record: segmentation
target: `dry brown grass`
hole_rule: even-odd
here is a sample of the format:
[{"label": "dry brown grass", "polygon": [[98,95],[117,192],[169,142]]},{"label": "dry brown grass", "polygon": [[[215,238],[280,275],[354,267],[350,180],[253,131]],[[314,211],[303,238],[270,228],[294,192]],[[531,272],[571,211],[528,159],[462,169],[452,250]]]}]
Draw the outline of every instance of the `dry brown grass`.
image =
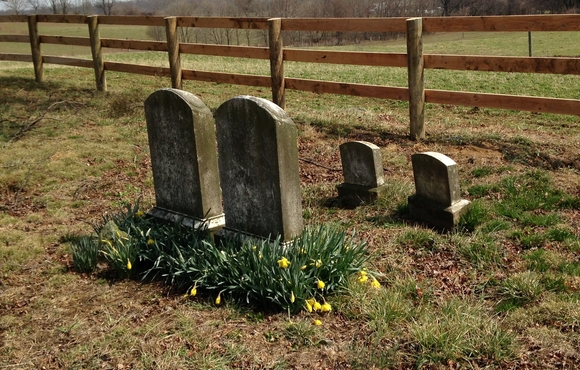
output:
[{"label": "dry brown grass", "polygon": [[[103,215],[139,198],[146,209],[154,200],[142,102],[150,93],[170,83],[166,79],[109,74],[111,92],[102,95],[94,91],[91,71],[71,69],[48,69],[46,84],[35,85],[31,70],[0,70],[0,115],[3,135],[0,159],[0,369],[178,369],[187,368],[204,369],[411,368],[423,365],[428,368],[573,368],[580,365],[578,323],[578,275],[565,275],[568,292],[543,292],[536,306],[525,306],[496,314],[496,286],[512,275],[526,270],[525,251],[504,232],[439,234],[412,221],[400,208],[413,191],[410,154],[426,150],[446,153],[458,163],[465,197],[469,186],[497,183],[501,178],[537,169],[547,171],[557,187],[576,197],[580,196],[580,128],[577,118],[470,108],[430,106],[427,111],[427,140],[416,142],[408,140],[405,104],[376,100],[289,92],[287,110],[300,129],[300,164],[305,222],[334,222],[342,225],[367,241],[374,256],[370,268],[382,273],[383,291],[377,295],[353,284],[350,292],[333,298],[334,313],[325,317],[323,327],[311,326],[312,317],[304,313],[290,318],[284,313],[257,313],[249,307],[231,302],[217,309],[207,297],[185,298],[163,285],[116,280],[106,269],[91,277],[72,272],[67,242],[73,235],[88,233]],[[335,187],[341,180],[338,145],[347,140],[368,140],[380,146],[390,192],[388,199],[355,209],[342,208],[336,199]],[[416,331],[436,334],[447,328],[461,325],[461,312],[481,316],[466,333],[471,341],[491,342],[497,332],[482,330],[478,325],[491,322],[514,337],[510,343],[496,346],[507,353],[433,360],[444,349],[429,348],[421,342]],[[268,90],[188,82],[184,88],[195,93],[212,109],[233,96],[244,93],[268,98]],[[458,252],[462,246],[479,243],[487,235],[503,250],[501,264],[477,265]],[[18,140],[8,143],[9,135],[43,113],[55,102],[61,103]],[[580,235],[579,209],[562,210],[563,224],[576,235]],[[567,250],[558,257],[573,264],[578,262],[580,249],[554,242],[544,248]],[[475,177],[473,171],[487,167],[493,170],[488,176]]]}]

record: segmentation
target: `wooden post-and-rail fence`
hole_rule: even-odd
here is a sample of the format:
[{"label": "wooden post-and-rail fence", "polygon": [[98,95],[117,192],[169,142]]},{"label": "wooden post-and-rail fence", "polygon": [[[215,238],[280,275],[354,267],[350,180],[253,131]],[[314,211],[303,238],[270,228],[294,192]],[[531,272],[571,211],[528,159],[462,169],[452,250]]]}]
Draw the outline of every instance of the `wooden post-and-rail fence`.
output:
[{"label": "wooden post-and-rail fence", "polygon": [[[513,32],[580,31],[580,15],[546,15],[524,16],[396,18],[352,18],[330,19],[298,18],[290,19],[187,17],[54,15],[19,15],[15,16],[0,16],[0,22],[28,22],[29,35],[0,35],[0,42],[30,42],[31,54],[0,53],[0,61],[33,62],[36,81],[43,81],[43,63],[67,65],[94,69],[97,89],[104,92],[107,88],[105,71],[112,71],[170,77],[173,88],[181,88],[184,79],[272,88],[272,101],[285,108],[285,89],[410,101],[410,134],[412,138],[425,138],[424,103],[434,103],[574,115],[580,115],[580,100],[425,89],[423,77],[425,68],[438,69],[580,75],[580,57],[520,57],[423,54],[423,34],[438,32]],[[394,32],[407,34],[407,53],[327,51],[292,49],[283,48],[283,31]],[[288,61],[394,67],[408,68],[408,88],[290,78],[284,76],[284,61]],[[268,31],[269,47],[234,46],[179,43],[178,27],[250,29]],[[181,69],[180,54],[194,54],[261,59],[269,59],[271,68],[270,76],[235,74]],[[135,40],[107,39],[100,37],[99,28],[101,24],[155,26],[165,28],[167,42]],[[168,53],[169,67],[159,67],[104,61],[102,48],[115,48],[159,51]],[[88,25],[89,37],[53,36],[39,35],[38,22],[65,23],[84,23]],[[67,57],[42,55],[41,48],[42,43],[85,46],[91,47],[92,60]]]}]

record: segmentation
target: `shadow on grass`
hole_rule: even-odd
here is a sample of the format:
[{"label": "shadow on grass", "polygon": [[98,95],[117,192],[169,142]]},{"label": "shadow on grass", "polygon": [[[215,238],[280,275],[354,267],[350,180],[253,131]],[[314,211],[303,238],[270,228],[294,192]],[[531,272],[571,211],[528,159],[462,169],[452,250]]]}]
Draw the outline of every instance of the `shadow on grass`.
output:
[{"label": "shadow on grass", "polygon": [[[38,83],[33,79],[29,78],[21,77],[7,76],[9,77],[0,77],[0,90],[14,91],[16,89],[20,90],[23,89],[29,91],[52,91],[61,87],[61,84],[53,81],[49,81]],[[10,97],[14,97],[14,93],[9,96],[5,95],[2,96],[3,99]]]},{"label": "shadow on grass", "polygon": [[[24,106],[23,110],[29,112],[36,106],[48,106],[54,102],[67,100],[68,101],[87,101],[93,98],[97,92],[94,89],[70,86],[70,84],[64,84],[60,82],[48,81],[37,83],[34,79],[10,76],[11,77],[0,77],[0,106],[5,106],[3,111],[7,111],[12,107]],[[67,76],[63,76],[63,80],[67,80]]]},{"label": "shadow on grass", "polygon": [[349,124],[336,122],[315,120],[309,123],[311,126],[315,127],[317,131],[323,133],[326,138],[344,137],[352,140],[373,142],[377,145],[382,146],[387,142],[400,141],[404,141],[411,142],[409,135],[390,132],[383,129],[370,129],[361,125],[351,125]]},{"label": "shadow on grass", "polygon": [[548,170],[555,170],[561,168],[571,168],[580,169],[580,156],[575,152],[562,152],[561,148],[554,147],[548,142],[537,142],[522,136],[506,137],[482,134],[476,137],[463,135],[458,135],[450,137],[443,134],[434,134],[424,141],[427,144],[463,146],[469,145],[477,147],[486,148],[490,144],[494,145],[506,161]]}]

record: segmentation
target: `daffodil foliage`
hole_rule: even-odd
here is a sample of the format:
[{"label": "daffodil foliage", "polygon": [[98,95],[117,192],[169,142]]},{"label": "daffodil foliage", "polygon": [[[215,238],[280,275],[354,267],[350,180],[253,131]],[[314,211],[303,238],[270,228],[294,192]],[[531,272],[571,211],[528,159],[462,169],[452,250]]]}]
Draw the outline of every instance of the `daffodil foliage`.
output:
[{"label": "daffodil foliage", "polygon": [[285,246],[278,242],[247,240],[243,242],[228,240],[215,246],[225,258],[220,258],[219,263],[214,265],[213,273],[203,277],[205,287],[209,289],[228,292],[233,297],[243,298],[246,302],[266,306],[272,306],[295,312],[307,307],[306,303],[307,299],[316,299],[325,303],[324,296],[345,287],[349,276],[360,271],[367,258],[365,243],[358,243],[336,227],[323,225],[306,229],[291,245]]},{"label": "daffodil foliage", "polygon": [[[128,208],[128,212],[109,219],[97,232],[102,240],[102,255],[107,256],[115,252],[110,249],[107,240],[120,241],[131,253],[112,261],[115,270],[137,272],[145,279],[162,279],[179,289],[186,290],[192,295],[197,294],[198,290],[219,298],[214,301],[220,305],[223,299],[235,299],[263,309],[282,309],[294,313],[302,310],[328,312],[331,308],[324,297],[345,287],[350,276],[360,274],[368,257],[366,245],[336,226],[322,225],[308,228],[290,244],[282,244],[279,240],[237,239],[216,240],[205,230],[188,228],[176,223],[160,223],[146,217],[137,208]],[[103,237],[110,228],[115,235],[111,240]],[[130,274],[119,274],[124,278]]]},{"label": "daffodil foliage", "polygon": [[139,211],[138,205],[134,207],[128,206],[127,211],[112,215],[104,218],[103,225],[95,227],[95,235],[89,236],[81,236],[72,241],[71,246],[71,254],[73,258],[73,265],[76,271],[84,273],[90,273],[96,270],[99,260],[107,263],[116,273],[119,278],[128,278],[134,276],[133,264],[138,260],[142,249],[140,245],[135,243],[138,239],[129,234],[124,230],[133,231],[136,229],[135,225],[145,222],[144,216],[144,212]]}]

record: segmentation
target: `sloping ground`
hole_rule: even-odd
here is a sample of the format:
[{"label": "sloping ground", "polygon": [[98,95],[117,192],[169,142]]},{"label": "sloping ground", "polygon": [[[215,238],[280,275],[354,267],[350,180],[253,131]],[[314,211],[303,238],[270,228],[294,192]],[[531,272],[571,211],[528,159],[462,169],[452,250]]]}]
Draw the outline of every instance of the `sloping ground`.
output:
[{"label": "sloping ground", "polygon": [[[142,102],[150,92],[167,84],[167,80],[110,74],[116,88],[105,95],[94,92],[90,73],[56,69],[48,71],[47,84],[35,85],[29,71],[0,72],[0,367],[24,369],[208,369],[212,368],[235,369],[459,368],[552,369],[580,367],[580,293],[580,210],[577,203],[567,207],[531,210],[533,216],[557,215],[556,223],[525,222],[496,213],[495,205],[509,200],[501,181],[512,179],[524,189],[535,185],[522,179],[541,179],[573,199],[580,197],[580,140],[578,118],[447,107],[428,106],[427,139],[421,142],[407,140],[406,105],[376,100],[290,93],[287,110],[300,129],[299,149],[305,223],[333,222],[353,231],[368,243],[373,256],[369,269],[377,272],[383,287],[375,292],[353,281],[349,291],[332,298],[333,312],[325,315],[258,312],[242,303],[228,302],[217,308],[203,292],[193,299],[160,284],[117,280],[107,268],[92,276],[77,274],[71,267],[68,245],[75,235],[90,233],[103,216],[139,199],[145,209],[152,205],[154,198]],[[481,204],[483,211],[473,232],[461,231],[441,235],[414,221],[405,211],[406,198],[414,192],[410,155],[426,150],[444,153],[458,162],[463,196]],[[342,181],[338,146],[346,140],[367,140],[380,146],[390,195],[376,204],[350,209],[341,206],[334,187]],[[244,93],[268,98],[268,91],[240,87],[187,83],[185,88],[199,96],[213,110],[229,97]],[[313,325],[313,319],[321,319],[323,326]]]}]

